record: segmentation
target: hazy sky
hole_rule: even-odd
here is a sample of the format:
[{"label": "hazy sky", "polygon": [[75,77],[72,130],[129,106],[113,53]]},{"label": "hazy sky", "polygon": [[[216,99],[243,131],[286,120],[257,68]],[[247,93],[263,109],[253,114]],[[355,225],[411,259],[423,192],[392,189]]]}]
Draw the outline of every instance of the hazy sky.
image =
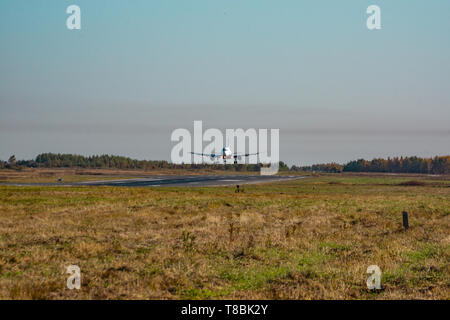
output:
[{"label": "hazy sky", "polygon": [[[450,1],[381,0],[280,0],[177,0],[126,1],[100,0],[1,0],[0,5],[0,159],[6,160],[13,153],[19,159],[32,158],[43,152],[77,153],[86,155],[108,153],[143,159],[170,159],[172,131],[177,128],[193,129],[193,120],[203,120],[204,128],[280,128],[280,158],[291,165],[404,155],[432,156],[450,153]],[[373,3],[381,7],[382,30],[369,31],[366,26],[366,8]],[[81,7],[81,30],[67,30],[66,7],[75,3]]]}]

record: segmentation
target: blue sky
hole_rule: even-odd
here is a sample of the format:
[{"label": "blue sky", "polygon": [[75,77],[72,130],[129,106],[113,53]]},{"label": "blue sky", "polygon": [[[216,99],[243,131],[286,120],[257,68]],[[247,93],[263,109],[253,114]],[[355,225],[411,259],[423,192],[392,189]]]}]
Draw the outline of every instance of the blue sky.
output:
[{"label": "blue sky", "polygon": [[[86,154],[110,153],[149,159],[169,159],[172,146],[170,135],[174,129],[182,127],[192,130],[193,120],[203,120],[204,127],[233,128],[280,128],[280,158],[292,165],[402,155],[430,156],[449,153],[450,137],[450,1],[394,1],[334,0],[320,1],[207,0],[173,1],[53,0],[39,1],[1,0],[0,7],[0,159],[6,159],[13,153],[18,158],[32,158],[40,152],[64,152]],[[366,28],[366,9],[371,3],[381,6],[382,30],[370,31]],[[82,30],[66,29],[66,8],[73,3],[81,7]]]}]

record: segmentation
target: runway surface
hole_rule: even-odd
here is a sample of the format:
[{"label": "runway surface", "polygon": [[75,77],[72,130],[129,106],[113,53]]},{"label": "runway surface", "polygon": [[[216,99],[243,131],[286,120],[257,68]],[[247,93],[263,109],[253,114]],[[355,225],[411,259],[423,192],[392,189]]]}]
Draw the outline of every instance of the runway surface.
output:
[{"label": "runway surface", "polygon": [[169,187],[193,187],[218,186],[252,184],[300,179],[305,177],[295,176],[272,176],[250,175],[225,175],[221,176],[213,175],[207,175],[205,176],[150,176],[143,178],[128,179],[108,180],[95,181],[71,183],[60,182],[58,183],[17,183],[5,184],[3,185],[26,186],[102,186],[145,187],[160,187],[164,186]]}]

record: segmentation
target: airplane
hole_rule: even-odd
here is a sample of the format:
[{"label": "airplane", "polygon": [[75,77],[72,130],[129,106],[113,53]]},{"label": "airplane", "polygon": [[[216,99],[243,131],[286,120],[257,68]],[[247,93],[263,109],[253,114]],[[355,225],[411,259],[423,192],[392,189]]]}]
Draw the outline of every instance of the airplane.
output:
[{"label": "airplane", "polygon": [[237,164],[237,160],[241,160],[242,157],[247,157],[253,155],[257,155],[260,153],[246,154],[235,154],[231,151],[231,147],[223,147],[221,154],[209,154],[199,153],[189,152],[192,154],[201,156],[210,157],[211,161],[213,161],[216,159],[223,159],[224,164],[226,164],[226,160],[229,159],[234,159],[234,164]]}]

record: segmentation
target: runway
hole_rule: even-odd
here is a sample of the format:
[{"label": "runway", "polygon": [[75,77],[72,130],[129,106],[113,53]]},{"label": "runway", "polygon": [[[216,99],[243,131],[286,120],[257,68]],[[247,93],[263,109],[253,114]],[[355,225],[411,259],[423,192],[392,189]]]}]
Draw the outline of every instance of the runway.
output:
[{"label": "runway", "polygon": [[218,186],[253,184],[300,179],[306,177],[296,176],[272,176],[250,175],[224,175],[220,176],[216,175],[205,175],[203,176],[148,176],[144,178],[110,180],[106,180],[71,183],[60,182],[56,183],[12,183],[6,185],[23,186],[103,186],[126,187],[195,187]]}]

